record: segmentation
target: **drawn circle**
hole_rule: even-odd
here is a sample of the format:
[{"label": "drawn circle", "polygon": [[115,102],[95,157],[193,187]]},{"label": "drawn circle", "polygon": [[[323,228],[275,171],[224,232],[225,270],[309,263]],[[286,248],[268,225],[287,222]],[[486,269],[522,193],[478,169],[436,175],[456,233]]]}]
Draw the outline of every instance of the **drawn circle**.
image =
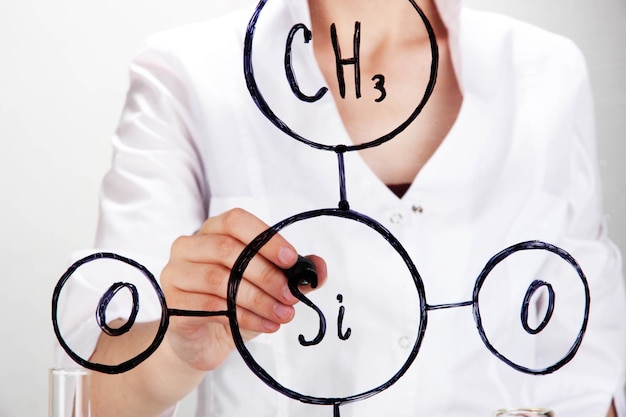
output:
[{"label": "drawn circle", "polygon": [[[249,92],[253,100],[262,113],[279,129],[291,137],[314,148],[322,150],[337,151],[337,145],[329,145],[316,142],[303,136],[295,131],[276,115],[262,95],[256,82],[252,60],[252,52],[256,26],[260,15],[268,0],[261,0],[257,6],[248,24],[244,45],[244,74]],[[344,151],[355,151],[378,146],[392,139],[407,128],[419,115],[431,96],[436,83],[439,61],[439,52],[434,31],[429,21],[424,13],[414,0],[408,0],[420,17],[427,31],[429,39],[432,59],[430,69],[429,79],[423,96],[417,106],[405,121],[391,131],[376,139],[356,145],[339,145],[344,147]]]},{"label": "drawn circle", "polygon": [[[52,319],[54,331],[58,341],[67,354],[78,364],[88,369],[103,373],[112,374],[122,373],[132,369],[149,357],[158,347],[164,338],[169,322],[169,315],[164,295],[154,276],[142,265],[131,259],[112,253],[95,253],[79,260],[72,264],[59,280],[54,290],[52,300]],[[58,305],[62,290],[74,273],[83,265],[100,259],[110,259],[128,264],[141,272],[150,282],[156,293],[161,305],[161,318],[159,327],[154,339],[146,349],[130,359],[116,365],[101,364],[92,362],[76,353],[66,342],[62,336],[58,321]],[[96,319],[103,332],[116,337],[130,330],[136,318],[139,304],[139,297],[135,286],[129,283],[114,283],[100,299],[96,312]],[[115,294],[123,288],[129,289],[133,300],[133,305],[130,316],[124,325],[119,328],[112,328],[102,322],[106,317],[106,308]]]},{"label": "drawn circle", "polygon": [[[538,334],[546,327],[550,320],[554,311],[555,293],[551,284],[540,280],[535,280],[530,285],[526,293],[522,304],[521,317],[520,317],[524,330],[529,334]],[[528,323],[529,319],[529,307],[531,300],[536,292],[542,288],[546,288],[548,295],[548,307],[541,322],[534,328]]]},{"label": "drawn circle", "polygon": [[[587,279],[578,263],[571,255],[562,249],[551,244],[539,241],[526,241],[509,247],[501,251],[490,259],[478,277],[473,292],[473,315],[479,334],[485,345],[495,356],[513,368],[521,372],[529,374],[549,374],[559,369],[573,359],[581,344],[588,324],[590,303],[590,292]],[[544,368],[531,368],[516,363],[499,352],[489,340],[484,329],[478,299],[483,285],[490,272],[501,262],[515,253],[523,250],[544,250],[559,256],[573,268],[580,279],[584,289],[585,304],[582,324],[574,341],[565,355],[555,363]],[[537,334],[545,328],[552,316],[555,295],[551,285],[535,279],[530,285],[524,298],[521,316],[522,323],[527,333],[532,334]],[[530,327],[527,322],[528,316],[527,306],[531,296],[540,288],[546,288],[550,302],[542,322],[535,328]]]},{"label": "drawn circle", "polygon": [[[137,316],[139,308],[139,295],[137,289],[133,284],[119,282],[113,284],[100,299],[96,313],[96,319],[101,329],[107,334],[111,336],[119,336],[127,332],[132,328]],[[132,302],[131,314],[125,323],[121,326],[117,328],[113,328],[107,323],[106,314],[109,304],[122,288],[128,289],[131,294]]]},{"label": "drawn circle", "polygon": [[[298,214],[281,221],[260,234],[246,246],[233,266],[228,285],[227,299],[230,327],[237,350],[253,373],[270,387],[288,397],[305,403],[317,405],[331,405],[335,406],[365,399],[380,393],[394,384],[408,369],[415,360],[425,333],[427,322],[427,313],[424,284],[415,266],[406,251],[398,240],[383,226],[371,218],[352,210],[332,209],[319,209]],[[259,365],[245,345],[238,324],[236,310],[236,296],[245,270],[252,259],[271,238],[284,228],[294,223],[321,216],[338,217],[356,221],[372,229],[383,237],[401,257],[411,274],[420,302],[420,322],[417,337],[411,351],[406,360],[400,368],[389,380],[378,386],[360,393],[344,397],[326,398],[303,394],[287,388],[281,384]]]}]

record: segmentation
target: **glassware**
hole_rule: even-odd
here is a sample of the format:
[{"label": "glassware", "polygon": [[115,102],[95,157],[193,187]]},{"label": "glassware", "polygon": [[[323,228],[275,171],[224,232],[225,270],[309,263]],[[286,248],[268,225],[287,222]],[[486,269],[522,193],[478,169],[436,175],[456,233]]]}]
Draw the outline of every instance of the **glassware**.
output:
[{"label": "glassware", "polygon": [[90,417],[90,371],[80,368],[54,368],[49,370],[49,417]]},{"label": "glassware", "polygon": [[542,408],[521,408],[517,409],[501,409],[497,410],[493,413],[493,417],[554,417],[555,415],[553,411],[548,409]]}]

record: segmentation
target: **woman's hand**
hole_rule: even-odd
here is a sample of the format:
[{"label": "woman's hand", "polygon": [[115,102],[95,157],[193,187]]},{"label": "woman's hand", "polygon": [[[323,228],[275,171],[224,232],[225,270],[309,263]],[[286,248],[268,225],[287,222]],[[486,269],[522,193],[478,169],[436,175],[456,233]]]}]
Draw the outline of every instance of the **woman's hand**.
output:
[{"label": "woman's hand", "polygon": [[[175,309],[209,311],[227,311],[227,289],[232,267],[247,244],[270,227],[253,215],[241,209],[233,209],[221,215],[208,219],[196,234],[178,238],[173,244],[169,261],[161,275],[161,283],[168,305]],[[298,301],[290,292],[284,270],[296,264],[298,254],[295,248],[279,235],[275,235],[260,250],[247,266],[237,293],[237,317],[242,337],[247,341],[260,333],[271,333],[277,331],[281,325],[289,322],[294,316],[294,304]],[[171,318],[167,334],[167,339],[177,356],[197,370],[211,370],[219,366],[235,347],[227,316],[199,317],[176,316]],[[326,265],[320,257],[310,256],[310,260],[315,264],[318,276],[318,285],[322,285],[326,278]]]}]

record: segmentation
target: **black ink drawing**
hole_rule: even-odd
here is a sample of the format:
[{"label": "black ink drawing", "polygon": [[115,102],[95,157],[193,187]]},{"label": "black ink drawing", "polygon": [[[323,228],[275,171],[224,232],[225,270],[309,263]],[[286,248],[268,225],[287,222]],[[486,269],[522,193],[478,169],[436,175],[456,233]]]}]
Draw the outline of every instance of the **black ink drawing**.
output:
[{"label": "black ink drawing", "polygon": [[[430,38],[432,60],[429,80],[422,98],[408,118],[393,130],[379,138],[357,145],[325,145],[303,137],[281,120],[272,110],[260,92],[255,79],[252,59],[253,43],[257,21],[268,0],[261,0],[249,22],[245,40],[243,59],[244,74],[250,94],[259,109],[280,131],[314,149],[335,152],[338,160],[339,186],[339,208],[326,208],[296,214],[279,222],[255,238],[243,251],[233,266],[228,285],[226,311],[189,311],[168,308],[163,294],[154,276],[143,266],[132,260],[113,253],[95,253],[74,263],[60,279],[54,291],[52,302],[52,320],[55,333],[61,345],[70,357],[81,366],[95,371],[112,374],[125,372],[135,367],[153,353],[164,339],[171,316],[224,316],[228,318],[236,349],[254,374],[276,391],[295,400],[310,404],[332,406],[335,417],[340,415],[341,405],[371,397],[391,387],[410,368],[418,353],[426,330],[429,312],[445,309],[471,307],[476,327],[485,346],[498,358],[514,369],[529,374],[548,374],[554,372],[572,360],[581,344],[586,330],[589,315],[590,297],[587,279],[574,258],[561,248],[541,241],[527,241],[506,248],[490,259],[476,280],[471,300],[455,303],[431,305],[427,303],[424,285],[416,267],[401,243],[379,222],[350,208],[348,200],[344,161],[344,153],[377,146],[392,139],[401,132],[419,115],[433,91],[437,76],[438,60],[438,48],[433,29],[425,15],[413,0],[408,0],[422,20]],[[406,360],[389,380],[368,390],[345,397],[323,398],[292,391],[270,376],[257,362],[245,345],[238,326],[236,298],[244,272],[250,261],[267,242],[284,228],[295,223],[323,216],[340,218],[361,223],[376,232],[400,255],[410,274],[419,297],[420,324],[415,342]],[[584,288],[585,297],[584,316],[577,336],[566,354],[555,363],[544,368],[534,369],[517,364],[499,352],[490,342],[483,327],[479,299],[480,292],[487,277],[498,264],[514,253],[531,250],[546,251],[558,256],[574,269]],[[125,263],[139,270],[151,283],[161,304],[160,326],[151,345],[142,353],[118,365],[105,365],[91,362],[74,352],[64,339],[58,324],[58,304],[62,289],[77,269],[85,264],[100,259],[111,259]],[[139,307],[139,295],[135,286],[129,283],[119,282],[112,285],[100,299],[96,312],[96,320],[101,330],[112,336],[119,336],[129,331],[134,324]],[[536,335],[544,329],[552,317],[556,294],[550,283],[537,279],[533,281],[527,290],[522,305],[520,316],[521,325],[527,334]],[[299,344],[305,347],[320,343],[326,334],[326,319],[322,311],[298,289],[299,285],[317,286],[317,278],[313,265],[302,257],[293,269],[286,272],[290,290],[301,302],[315,311],[319,318],[319,329],[316,335],[299,335]],[[301,101],[313,103],[321,99],[329,90],[323,86],[312,97],[301,90],[290,59],[297,33],[302,32],[305,45],[312,40],[313,33],[303,23],[295,24],[286,36],[284,63],[286,77],[294,95]],[[360,98],[361,84],[359,62],[359,52],[362,27],[360,23],[355,21],[352,56],[346,59],[339,48],[334,23],[330,28],[341,96],[345,95],[344,65],[354,66],[356,94]],[[113,329],[107,322],[106,314],[110,301],[122,290],[128,291],[132,299],[132,310],[124,325]],[[529,304],[539,289],[548,294],[548,306],[540,323],[534,327],[529,324]],[[345,309],[343,295],[338,293],[337,337],[342,340],[348,340],[354,330],[344,324]],[[375,74],[372,79],[375,89],[380,92],[377,102],[383,101],[386,95],[384,74]]]}]

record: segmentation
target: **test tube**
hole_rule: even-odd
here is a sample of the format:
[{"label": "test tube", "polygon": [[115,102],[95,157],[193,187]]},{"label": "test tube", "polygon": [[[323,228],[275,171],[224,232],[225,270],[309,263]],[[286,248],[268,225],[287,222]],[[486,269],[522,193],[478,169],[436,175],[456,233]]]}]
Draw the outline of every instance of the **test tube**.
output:
[{"label": "test tube", "polygon": [[80,368],[54,368],[49,370],[49,417],[90,417],[90,371]]},{"label": "test tube", "polygon": [[549,409],[543,408],[522,408],[518,409],[501,409],[497,410],[493,413],[493,417],[554,417],[555,415],[553,411]]}]

